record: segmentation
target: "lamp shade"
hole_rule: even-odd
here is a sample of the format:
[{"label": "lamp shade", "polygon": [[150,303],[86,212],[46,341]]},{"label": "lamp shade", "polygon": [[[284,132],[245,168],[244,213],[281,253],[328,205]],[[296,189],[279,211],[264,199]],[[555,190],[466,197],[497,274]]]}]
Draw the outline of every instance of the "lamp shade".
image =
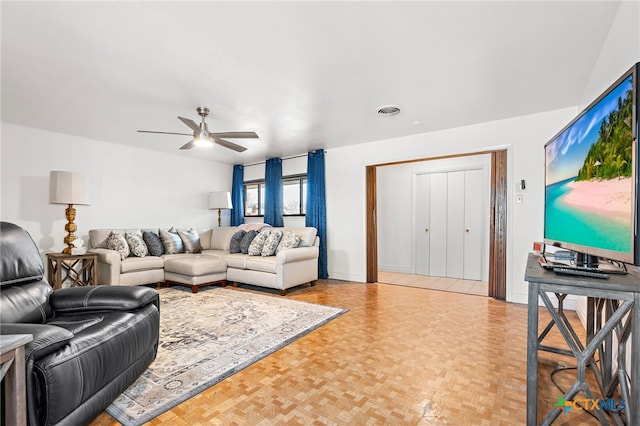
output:
[{"label": "lamp shade", "polygon": [[208,209],[231,209],[233,208],[231,200],[231,196],[230,192],[222,191],[217,192],[210,192],[209,195]]},{"label": "lamp shade", "polygon": [[63,171],[50,171],[49,194],[49,200],[50,204],[57,204],[90,205],[89,201],[86,180],[84,176],[78,173]]}]

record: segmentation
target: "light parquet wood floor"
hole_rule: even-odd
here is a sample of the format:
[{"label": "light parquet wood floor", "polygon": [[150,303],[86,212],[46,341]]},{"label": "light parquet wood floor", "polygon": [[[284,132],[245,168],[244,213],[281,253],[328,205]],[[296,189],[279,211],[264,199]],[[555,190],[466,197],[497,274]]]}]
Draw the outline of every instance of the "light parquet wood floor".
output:
[{"label": "light parquet wood floor", "polygon": [[[486,297],[382,284],[366,284],[321,279],[315,287],[294,288],[287,296],[293,299],[347,308],[349,312],[152,420],[148,425],[262,425],[283,424],[326,425],[523,425],[526,417],[526,344],[527,310],[525,305],[502,302]],[[550,370],[571,360],[559,355],[540,353],[539,409],[541,413],[551,410],[561,394],[549,380]],[[576,411],[561,415],[557,425],[596,424],[590,417]],[[103,412],[91,425],[103,426],[120,424]],[[541,310],[540,324],[543,328],[549,317]],[[577,316],[573,315],[571,321],[579,324]],[[551,341],[561,339],[558,332]]]},{"label": "light parquet wood floor", "polygon": [[378,271],[378,282],[382,283],[437,290],[487,296],[488,294],[488,282],[484,281],[469,280],[432,276],[426,276],[422,275],[383,271]]}]

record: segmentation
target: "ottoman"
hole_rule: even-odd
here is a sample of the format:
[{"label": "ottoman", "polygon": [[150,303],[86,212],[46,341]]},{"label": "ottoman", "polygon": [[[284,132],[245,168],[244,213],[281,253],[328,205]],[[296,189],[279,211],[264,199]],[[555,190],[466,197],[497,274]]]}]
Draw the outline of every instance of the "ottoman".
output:
[{"label": "ottoman", "polygon": [[197,293],[199,287],[220,283],[224,287],[226,284],[226,276],[227,266],[226,262],[211,256],[201,255],[190,255],[167,259],[164,264],[165,278],[166,286],[177,285],[190,287],[193,293]]}]

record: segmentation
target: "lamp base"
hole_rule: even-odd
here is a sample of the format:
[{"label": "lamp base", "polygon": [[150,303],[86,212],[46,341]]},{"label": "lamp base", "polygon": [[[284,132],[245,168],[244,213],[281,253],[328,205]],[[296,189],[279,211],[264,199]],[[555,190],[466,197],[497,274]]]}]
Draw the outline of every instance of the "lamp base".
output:
[{"label": "lamp base", "polygon": [[221,209],[218,209],[218,227],[221,227]]},{"label": "lamp base", "polygon": [[65,230],[67,231],[67,235],[64,239],[64,241],[67,246],[63,251],[64,254],[72,254],[72,250],[74,247],[73,242],[77,239],[74,233],[77,229],[77,228],[74,222],[76,213],[76,211],[72,204],[69,204],[65,211],[66,215],[67,223],[65,226]]}]

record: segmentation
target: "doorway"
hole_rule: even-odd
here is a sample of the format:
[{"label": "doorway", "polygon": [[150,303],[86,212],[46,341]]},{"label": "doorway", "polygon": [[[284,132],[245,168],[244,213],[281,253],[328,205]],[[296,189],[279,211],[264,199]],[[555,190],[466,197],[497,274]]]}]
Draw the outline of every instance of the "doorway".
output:
[{"label": "doorway", "polygon": [[503,301],[506,297],[506,176],[507,154],[506,149],[486,152],[479,152],[453,156],[419,159],[403,162],[380,164],[366,167],[367,191],[366,190],[367,208],[367,282],[378,282],[378,222],[377,199],[377,175],[378,167],[454,158],[466,157],[484,154],[490,154],[490,183],[488,235],[489,239],[488,256],[488,290],[485,294]]}]

